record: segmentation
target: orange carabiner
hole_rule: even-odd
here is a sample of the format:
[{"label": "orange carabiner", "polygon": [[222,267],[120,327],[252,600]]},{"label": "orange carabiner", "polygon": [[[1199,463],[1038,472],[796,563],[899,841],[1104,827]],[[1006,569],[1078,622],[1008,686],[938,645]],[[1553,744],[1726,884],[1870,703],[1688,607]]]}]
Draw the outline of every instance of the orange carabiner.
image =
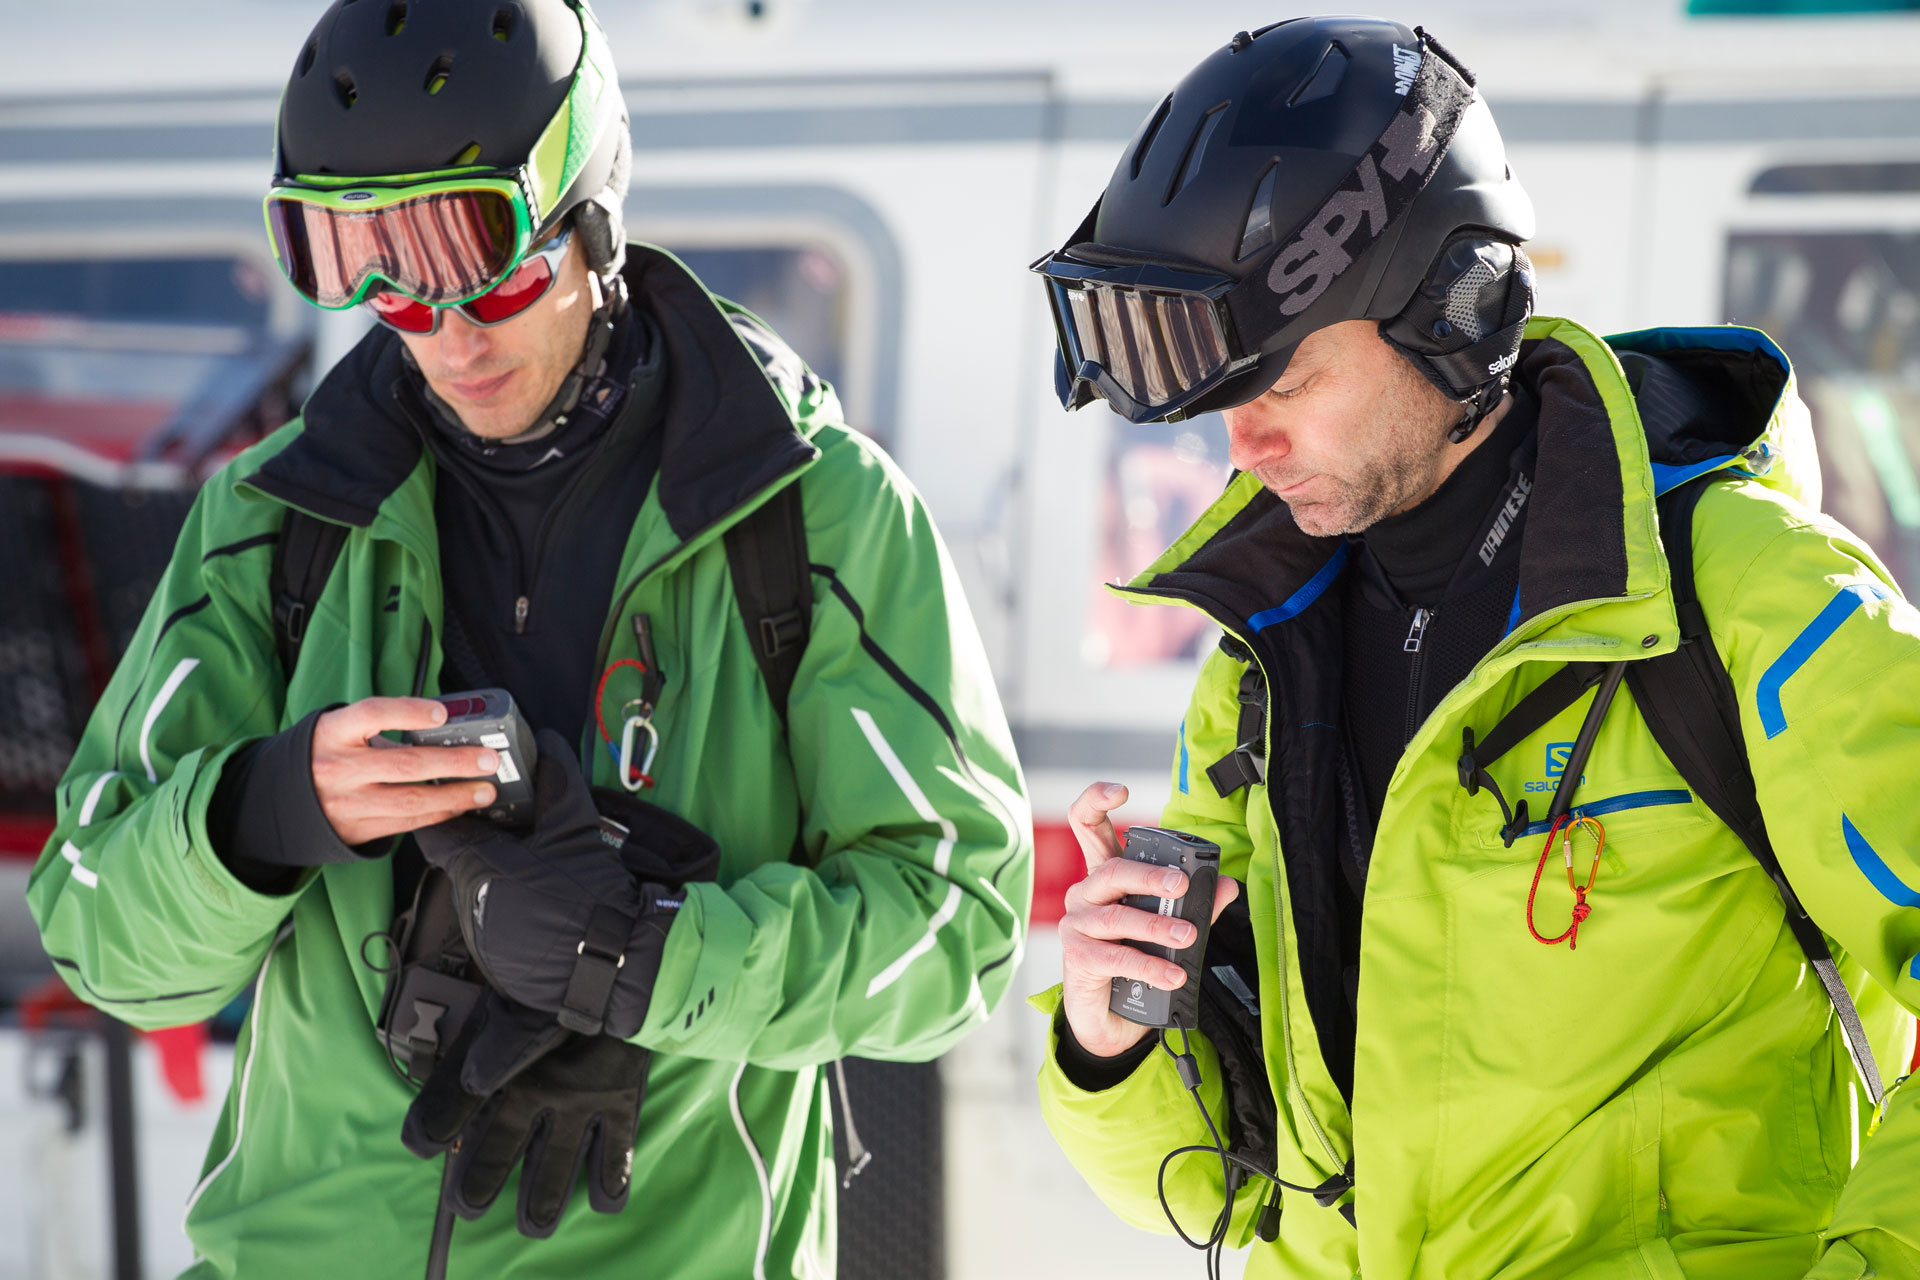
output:
[{"label": "orange carabiner", "polygon": [[[1594,885],[1606,840],[1604,827],[1592,816],[1570,814],[1557,819],[1551,828],[1533,876],[1526,907],[1526,921],[1530,935],[1543,945],[1555,945],[1566,940],[1570,950],[1577,949],[1577,935],[1581,925],[1591,915],[1592,909],[1587,899]],[[1557,838],[1561,839],[1568,884],[1575,897],[1570,926],[1559,935],[1548,939],[1539,932],[1534,922],[1534,906],[1540,880]],[[1576,883],[1573,870],[1573,834],[1581,827],[1590,828],[1597,842],[1585,886]]]}]

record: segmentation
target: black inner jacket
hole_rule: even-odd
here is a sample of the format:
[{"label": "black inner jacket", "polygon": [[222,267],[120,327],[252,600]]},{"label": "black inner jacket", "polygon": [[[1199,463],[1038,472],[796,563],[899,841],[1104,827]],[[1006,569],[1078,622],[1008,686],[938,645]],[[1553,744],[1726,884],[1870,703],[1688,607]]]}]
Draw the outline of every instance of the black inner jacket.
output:
[{"label": "black inner jacket", "polygon": [[[591,697],[616,584],[612,581],[649,482],[657,476],[660,506],[671,531],[684,541],[724,519],[745,501],[817,456],[781,401],[811,395],[810,376],[747,321],[724,314],[696,278],[666,254],[635,243],[623,274],[636,316],[646,322],[634,347],[635,373],[658,379],[651,390],[630,388],[601,449],[619,448],[628,470],[600,482],[588,515],[555,519],[543,561],[569,567],[567,574],[541,574],[528,614],[538,607],[543,628],[569,637],[559,661],[571,674],[526,684],[527,698],[511,682],[522,658],[505,645],[493,672],[479,639],[443,670],[442,690],[460,675],[494,674],[529,711],[578,731],[592,719]],[[415,470],[434,428],[402,406],[421,401],[396,336],[376,328],[326,375],[304,408],[305,431],[245,480],[262,493],[327,520],[365,529],[396,488]],[[299,869],[386,849],[350,850],[337,839],[315,796],[305,738],[311,719],[238,752],[224,767],[207,821],[213,848],[242,881],[265,892],[285,892],[297,882]],[[545,519],[536,496],[514,492],[501,501],[501,525],[463,540],[435,501],[448,593],[463,598],[454,616],[485,618],[473,630],[498,629],[499,606],[489,583],[458,585],[468,573],[499,569],[499,583],[515,578],[511,547],[537,544]],[[611,457],[587,460],[566,478],[581,485],[618,468]],[[464,561],[454,542],[493,547],[481,560]],[[446,639],[429,633],[422,637],[421,674],[433,647]],[[532,544],[506,535],[505,526],[533,532]],[[437,496],[462,483],[442,476]],[[551,647],[539,653],[543,663],[556,661]]]},{"label": "black inner jacket", "polygon": [[[1363,767],[1346,734],[1331,729],[1347,720],[1347,585],[1354,548],[1341,538],[1316,538],[1298,529],[1283,501],[1259,490],[1230,520],[1174,568],[1127,590],[1141,597],[1184,600],[1200,607],[1255,653],[1268,677],[1270,692],[1267,797],[1275,819],[1291,906],[1294,944],[1306,1000],[1327,1069],[1351,1101],[1357,949],[1352,945],[1364,881],[1348,852],[1371,844],[1370,830],[1356,836],[1349,825],[1356,813],[1377,822],[1379,799],[1359,806],[1343,798],[1366,786]],[[1534,399],[1536,457],[1517,551],[1517,588],[1502,602],[1492,585],[1466,630],[1486,630],[1496,601],[1507,608],[1500,634],[1563,605],[1621,597],[1627,590],[1626,508],[1618,449],[1607,409],[1582,360],[1567,344],[1546,337],[1523,342],[1514,382]],[[1786,380],[1782,365],[1764,352],[1693,349],[1650,355],[1623,349],[1617,356],[1637,401],[1650,455],[1657,464],[1686,465],[1739,453],[1760,435]],[[1145,1057],[1138,1050],[1112,1060],[1092,1060],[1063,1033],[1058,1062],[1082,1088],[1105,1088]],[[1424,719],[1452,684],[1437,672],[1416,721]],[[1486,649],[1464,635],[1450,663],[1471,665]],[[1206,761],[1194,761],[1194,775],[1203,786]]]},{"label": "black inner jacket", "polygon": [[442,688],[449,692],[488,686],[507,688],[528,725],[576,741],[591,716],[595,646],[615,588],[615,578],[630,532],[659,466],[658,422],[665,371],[645,315],[627,309],[616,324],[603,376],[590,379],[566,425],[548,437],[524,443],[475,447],[476,438],[425,398],[418,374],[400,384],[401,397],[440,469],[434,502],[444,589]]},{"label": "black inner jacket", "polygon": [[1361,907],[1374,838],[1393,770],[1420,725],[1441,701],[1506,634],[1518,590],[1527,496],[1536,459],[1537,400],[1523,387],[1502,419],[1427,500],[1352,537],[1341,597],[1343,637],[1341,733],[1345,755],[1337,764],[1340,874],[1329,877],[1339,918],[1343,1009],[1328,1051],[1329,1068],[1345,1094],[1350,1096],[1360,954]]}]

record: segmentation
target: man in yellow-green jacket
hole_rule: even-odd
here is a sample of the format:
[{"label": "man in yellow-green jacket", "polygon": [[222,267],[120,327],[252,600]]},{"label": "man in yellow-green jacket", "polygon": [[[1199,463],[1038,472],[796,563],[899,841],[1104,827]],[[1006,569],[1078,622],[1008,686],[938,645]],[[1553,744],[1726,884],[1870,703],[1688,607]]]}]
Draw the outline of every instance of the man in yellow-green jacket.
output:
[{"label": "man in yellow-green jacket", "polygon": [[[1066,899],[1063,984],[1034,1001],[1052,1016],[1040,1095],[1053,1133],[1099,1194],[1131,1224],[1252,1250],[1249,1277],[1920,1278],[1920,1095],[1890,1080],[1910,1058],[1920,991],[1920,823],[1907,795],[1920,753],[1920,620],[1864,542],[1821,515],[1812,435],[1784,353],[1751,329],[1654,330],[1603,340],[1569,321],[1532,316],[1531,211],[1467,70],[1424,32],[1366,19],[1301,19],[1237,37],[1189,73],[1130,145],[1099,204],[1066,246],[1043,261],[1070,408],[1099,398],[1137,423],[1221,410],[1237,475],[1191,530],[1120,592],[1134,601],[1199,608],[1225,631],[1180,725],[1167,825],[1218,843],[1222,874],[1203,962],[1198,1030],[1155,1033],[1108,1012],[1113,978],[1175,990],[1183,970],[1131,944],[1195,945],[1192,925],[1123,904],[1123,894],[1177,897],[1185,878],[1117,857],[1118,783],[1089,786],[1072,812],[1090,872]],[[1720,817],[1745,757],[1764,830],[1744,839]],[[1681,662],[1727,674],[1716,701],[1684,697],[1661,680]],[[1679,764],[1724,708],[1729,751],[1713,771]]]}]

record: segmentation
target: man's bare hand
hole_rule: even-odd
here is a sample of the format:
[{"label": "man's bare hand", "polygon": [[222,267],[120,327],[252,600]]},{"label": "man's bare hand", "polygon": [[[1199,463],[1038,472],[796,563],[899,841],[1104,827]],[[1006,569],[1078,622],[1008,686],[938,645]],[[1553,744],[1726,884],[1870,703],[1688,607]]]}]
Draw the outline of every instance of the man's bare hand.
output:
[{"label": "man's bare hand", "polygon": [[[1091,1054],[1109,1058],[1134,1046],[1149,1030],[1109,1012],[1112,978],[1137,979],[1162,990],[1178,990],[1186,977],[1181,967],[1143,953],[1127,943],[1146,942],[1180,948],[1194,941],[1191,924],[1122,905],[1120,898],[1133,893],[1176,899],[1186,890],[1187,877],[1179,871],[1126,860],[1109,814],[1127,801],[1127,789],[1118,783],[1094,783],[1084,790],[1069,809],[1070,825],[1083,851],[1089,875],[1065,893],[1066,910],[1059,927],[1063,951],[1063,1011],[1077,1041]],[[1215,891],[1213,918],[1239,895],[1239,882],[1221,875]]]},{"label": "man's bare hand", "polygon": [[[314,724],[310,767],[321,808],[341,841],[351,846],[425,827],[491,803],[496,791],[490,783],[470,780],[494,775],[500,765],[494,750],[469,747],[369,747],[368,742],[384,731],[434,728],[446,721],[446,710],[438,701],[422,698],[374,697],[325,713]],[[460,777],[468,781],[433,781]]]}]

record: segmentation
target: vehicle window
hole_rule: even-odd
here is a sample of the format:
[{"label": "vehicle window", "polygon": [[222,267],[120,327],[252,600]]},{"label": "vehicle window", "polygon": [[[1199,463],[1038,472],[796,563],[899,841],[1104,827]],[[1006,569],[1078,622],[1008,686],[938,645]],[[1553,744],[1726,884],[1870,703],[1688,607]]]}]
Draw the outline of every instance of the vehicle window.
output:
[{"label": "vehicle window", "polygon": [[270,281],[259,265],[238,257],[198,257],[0,260],[0,312],[69,316],[105,321],[264,327],[268,317]]},{"label": "vehicle window", "polygon": [[1920,584],[1920,321],[1920,231],[1735,234],[1730,241],[1725,298],[1727,319],[1761,328],[1782,345],[1794,363],[1801,395],[1809,407],[1822,458],[1823,508],[1866,540],[1908,589]]},{"label": "vehicle window", "polygon": [[[1176,424],[1133,425],[1109,411],[1108,449],[1099,506],[1098,569],[1100,582],[1124,582],[1147,566],[1206,510],[1219,494],[1230,472],[1225,425],[1217,413]],[[1198,610],[1175,608],[1142,609],[1124,602],[1096,582],[1090,603],[1083,655],[1091,665],[1112,667],[1189,660],[1197,656],[1215,628]]]},{"label": "vehicle window", "polygon": [[791,345],[815,372],[841,389],[847,365],[849,299],[845,266],[831,250],[815,246],[787,247],[669,246],[712,292],[749,309]]}]

